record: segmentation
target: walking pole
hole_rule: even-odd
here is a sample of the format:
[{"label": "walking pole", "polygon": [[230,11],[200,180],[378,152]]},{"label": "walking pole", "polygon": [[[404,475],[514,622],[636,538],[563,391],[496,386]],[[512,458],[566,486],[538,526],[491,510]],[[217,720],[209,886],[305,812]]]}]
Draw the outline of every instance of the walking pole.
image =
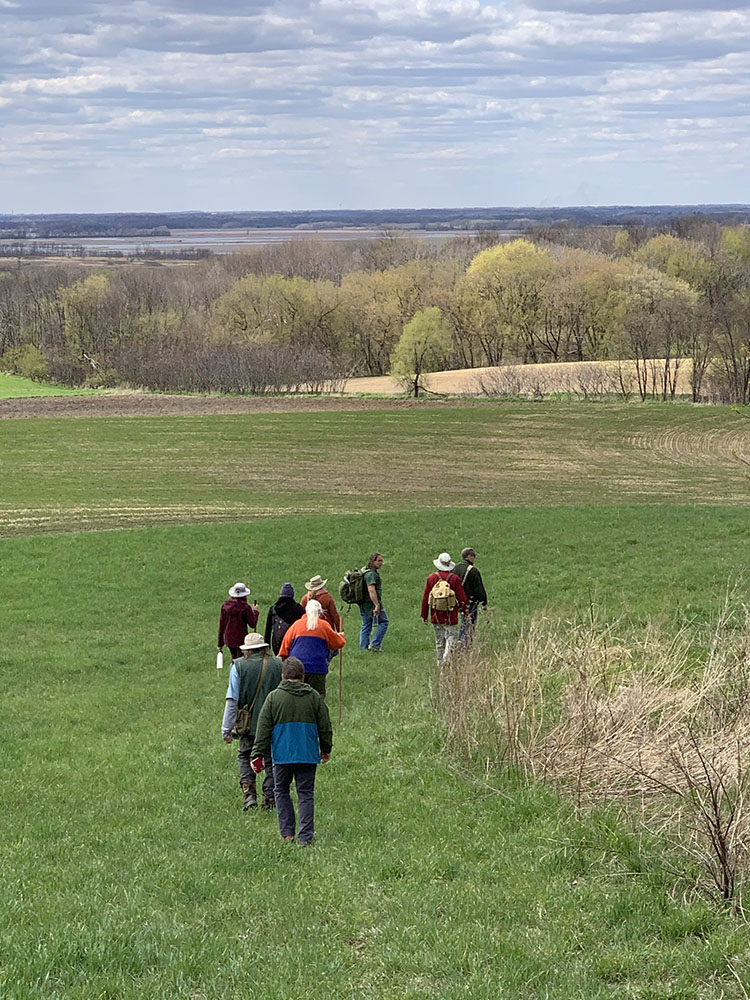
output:
[{"label": "walking pole", "polygon": [[340,648],[338,652],[339,660],[339,682],[338,705],[338,723],[340,726],[342,719],[342,701],[343,679],[343,648]]}]

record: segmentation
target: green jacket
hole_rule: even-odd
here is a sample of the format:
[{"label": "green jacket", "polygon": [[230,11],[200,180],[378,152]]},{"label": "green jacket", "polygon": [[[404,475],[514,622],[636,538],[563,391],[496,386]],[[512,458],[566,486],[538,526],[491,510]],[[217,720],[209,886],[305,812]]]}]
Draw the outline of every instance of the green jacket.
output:
[{"label": "green jacket", "polygon": [[266,757],[270,754],[274,764],[320,763],[320,753],[330,753],[332,746],[332,728],[326,703],[316,691],[301,681],[283,680],[277,689],[270,693],[263,706],[258,720],[252,757]]}]

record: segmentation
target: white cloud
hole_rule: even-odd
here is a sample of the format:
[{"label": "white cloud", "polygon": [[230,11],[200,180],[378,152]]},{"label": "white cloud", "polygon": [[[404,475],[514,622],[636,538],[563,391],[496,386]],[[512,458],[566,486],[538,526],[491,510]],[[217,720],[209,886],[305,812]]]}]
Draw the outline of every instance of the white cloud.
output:
[{"label": "white cloud", "polygon": [[[715,0],[566,0],[505,3],[473,0],[186,0],[27,0],[13,7],[0,0],[5,31],[0,39],[0,106],[3,110],[2,209],[21,210],[338,207],[343,196],[351,207],[411,204],[489,204],[542,202],[553,188],[575,198],[596,191],[603,202],[665,201],[740,201],[748,197],[734,161],[750,137],[750,11],[745,5]],[[74,205],[66,176],[72,166],[81,173]],[[118,181],[107,187],[93,173],[102,170]],[[733,177],[714,186],[714,178],[729,171]]]}]

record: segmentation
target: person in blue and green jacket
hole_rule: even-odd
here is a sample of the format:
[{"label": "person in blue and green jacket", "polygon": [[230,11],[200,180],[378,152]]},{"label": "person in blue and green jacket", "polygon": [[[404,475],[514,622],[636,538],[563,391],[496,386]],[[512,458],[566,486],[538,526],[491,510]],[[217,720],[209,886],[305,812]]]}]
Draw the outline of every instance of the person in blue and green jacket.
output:
[{"label": "person in blue and green jacket", "polygon": [[283,663],[281,684],[268,695],[261,710],[257,725],[251,763],[254,771],[259,774],[269,753],[273,764],[275,798],[282,841],[294,841],[296,817],[290,793],[291,781],[295,782],[298,801],[300,846],[311,846],[314,834],[314,789],[317,765],[329,761],[332,748],[332,728],[326,703],[317,691],[304,682],[305,667],[299,659],[290,655]]}]

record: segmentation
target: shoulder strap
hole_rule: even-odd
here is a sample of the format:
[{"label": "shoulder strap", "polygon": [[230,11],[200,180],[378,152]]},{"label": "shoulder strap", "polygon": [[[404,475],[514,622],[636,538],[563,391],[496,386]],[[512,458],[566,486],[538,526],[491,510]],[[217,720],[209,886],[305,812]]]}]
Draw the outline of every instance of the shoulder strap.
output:
[{"label": "shoulder strap", "polygon": [[248,709],[251,717],[266,673],[268,654],[264,652],[263,655],[263,660],[262,667],[258,683],[252,703]]},{"label": "shoulder strap", "polygon": [[473,564],[468,564],[466,569],[461,577],[460,577],[462,585],[463,585],[470,571],[474,568]]}]

